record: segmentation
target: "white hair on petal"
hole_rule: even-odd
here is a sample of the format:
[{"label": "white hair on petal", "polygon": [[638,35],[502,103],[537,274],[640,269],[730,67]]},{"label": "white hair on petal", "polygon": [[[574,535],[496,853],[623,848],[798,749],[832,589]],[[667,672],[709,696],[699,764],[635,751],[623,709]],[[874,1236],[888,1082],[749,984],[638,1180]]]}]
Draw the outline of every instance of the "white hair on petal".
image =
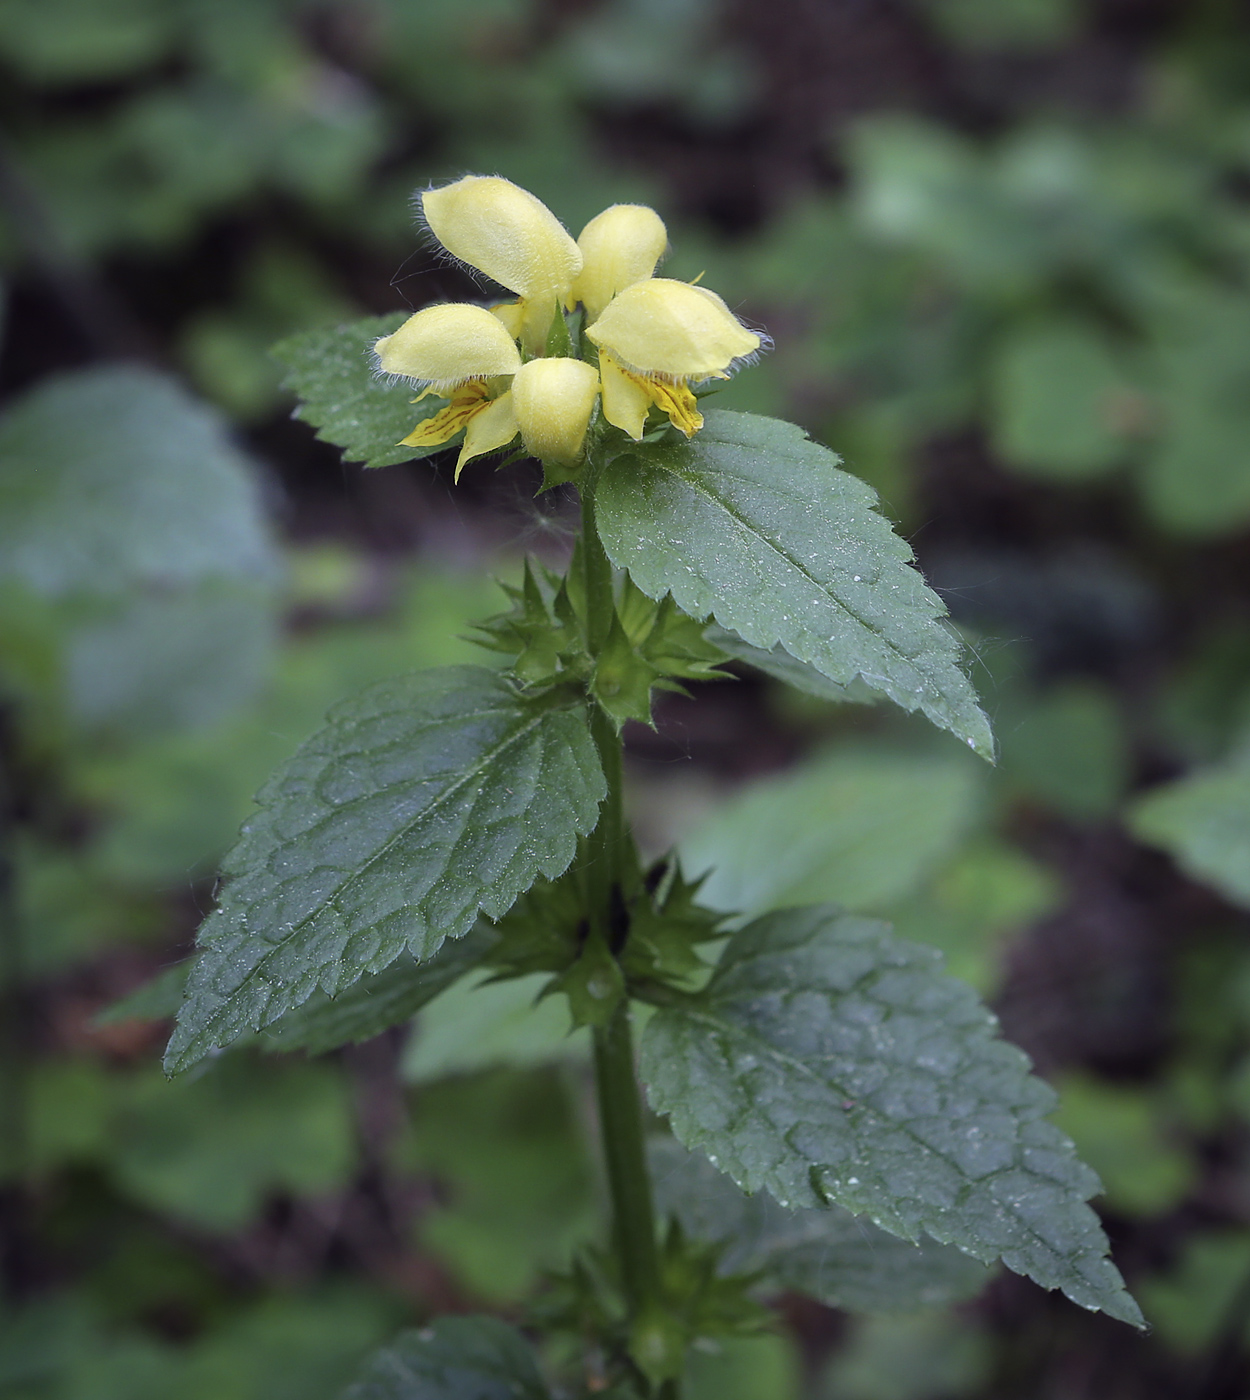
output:
[{"label": "white hair on petal", "polygon": [[470,177],[507,179],[502,176],[481,177],[478,172],[466,172],[455,179],[437,184],[433,182],[422,188],[415,190],[408,201],[414,210],[415,221],[422,235],[422,240],[439,266],[457,269],[465,273],[474,284],[482,288],[501,287],[504,292],[510,292],[471,264],[455,256],[440,242],[429,224],[424,211],[422,196],[427,192],[444,187]]}]

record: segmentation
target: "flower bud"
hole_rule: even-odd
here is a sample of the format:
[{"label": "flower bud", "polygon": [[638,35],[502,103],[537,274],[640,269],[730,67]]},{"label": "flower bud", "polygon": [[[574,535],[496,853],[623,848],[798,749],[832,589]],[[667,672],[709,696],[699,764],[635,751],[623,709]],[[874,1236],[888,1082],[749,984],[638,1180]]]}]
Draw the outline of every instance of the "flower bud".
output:
[{"label": "flower bud", "polygon": [[651,277],[667,246],[667,232],[663,222],[653,209],[639,205],[613,205],[591,220],[581,232],[577,242],[584,258],[582,270],[573,285],[571,301],[585,304],[588,321],[593,322],[618,292],[635,283]]},{"label": "flower bud", "polygon": [[622,289],[586,333],[588,338],[627,367],[639,372],[677,379],[703,379],[723,375],[734,361],[760,350],[763,338],[742,325],[718,296],[706,289],[676,280],[651,278]]},{"label": "flower bud", "polygon": [[582,361],[568,358],[549,358],[530,361],[522,367],[513,380],[511,396],[513,408],[527,451],[539,460],[569,467],[579,462],[598,390],[599,378],[594,368]]},{"label": "flower bud", "polygon": [[521,367],[521,357],[507,329],[488,309],[471,304],[459,303],[431,306],[411,316],[396,332],[375,342],[374,352],[382,372],[402,376],[447,390],[468,380],[515,374]]}]

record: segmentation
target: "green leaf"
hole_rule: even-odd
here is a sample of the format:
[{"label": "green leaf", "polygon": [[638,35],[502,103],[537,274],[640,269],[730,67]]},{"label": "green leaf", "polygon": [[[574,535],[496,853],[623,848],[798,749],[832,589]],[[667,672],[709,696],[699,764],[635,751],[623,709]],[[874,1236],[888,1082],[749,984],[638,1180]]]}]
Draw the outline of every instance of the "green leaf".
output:
[{"label": "green leaf", "polygon": [[147,0],[117,0],[103,7],[90,0],[68,0],[64,7],[52,12],[29,0],[0,0],[0,51],[14,68],[36,82],[56,85],[124,79],[157,63],[173,38],[179,15]]},{"label": "green leaf", "polygon": [[199,955],[166,1057],[166,1068],[175,1073],[247,1031],[265,1027],[307,1000],[318,986],[332,997],[407,952],[423,961],[447,939],[467,934],[479,912],[498,919],[540,874],[557,877],[573,858],[577,837],[593,829],[605,786],[584,708],[561,706],[555,694],[535,700],[522,696],[505,677],[478,667],[452,667],[381,682],[331,712],[326,727],[309,739],[259,793],[259,808],[223,865],[227,877],[218,908],[200,929]]},{"label": "green leaf", "polygon": [[701,1149],[749,1193],[766,1187],[783,1205],[815,1208],[834,1202],[909,1240],[925,1234],[988,1262],[996,1258],[1048,1288],[1060,1288],[1081,1305],[1141,1326],[1140,1313],[1107,1256],[1106,1238],[1086,1200],[1099,1189],[1096,1175],[1077,1160],[1069,1140],[1044,1118],[1056,1104],[1052,1090],[1031,1075],[1024,1053],[995,1037],[996,1021],[967,987],[940,973],[938,953],[894,939],[886,925],[820,907],[767,915],[733,936],[706,990],[657,1012],[643,1037],[642,1072],[653,1108],[670,1116],[676,1136],[688,1147]]},{"label": "green leaf", "polygon": [[24,980],[40,981],[113,945],[157,940],[168,927],[168,910],[152,890],[113,880],[79,847],[36,837],[28,827],[10,848],[16,887],[16,924],[21,936],[20,972]]},{"label": "green leaf", "polygon": [[884,697],[866,684],[862,677],[856,677],[846,685],[841,685],[829,679],[814,667],[795,659],[779,645],[768,651],[752,646],[733,633],[714,624],[707,628],[704,635],[707,641],[725,652],[731,657],[805,693],[833,703],[875,703]]},{"label": "green leaf", "polygon": [[108,367],[50,378],[12,404],[0,419],[0,577],[16,579],[41,596],[58,597],[74,593],[114,594],[142,585],[177,587],[217,579],[272,581],[278,570],[251,465],[230,442],[223,420],[166,376],[132,367]]},{"label": "green leaf", "polygon": [[1209,768],[1151,791],[1129,809],[1129,827],[1139,839],[1167,850],[1190,876],[1213,887],[1234,902],[1250,908],[1250,755],[1244,755],[1225,765]]},{"label": "green leaf", "polygon": [[574,1031],[567,1001],[562,997],[541,997],[551,978],[542,972],[504,981],[470,979],[461,983],[422,1013],[404,1053],[401,1075],[409,1083],[420,1084],[490,1068],[541,1065],[568,1059],[585,1061],[588,1056],[588,1035]]},{"label": "green leaf", "polygon": [[806,1393],[802,1381],[802,1359],[795,1341],[788,1335],[764,1335],[760,1336],[717,1338],[715,1350],[690,1348],[681,1393],[683,1400],[757,1400],[765,1395],[771,1400],[797,1400]]},{"label": "green leaf", "polygon": [[549,1400],[549,1393],[539,1373],[528,1344],[516,1329],[492,1317],[443,1317],[428,1327],[403,1333],[390,1346],[373,1355],[357,1382],[344,1393],[343,1400]]},{"label": "green leaf", "polygon": [[[284,1051],[302,1050],[316,1056],[343,1045],[362,1042],[406,1021],[480,963],[497,941],[487,926],[478,926],[463,938],[447,943],[430,959],[421,963],[405,954],[379,973],[365,976],[335,998],[316,992],[308,1001],[269,1026],[261,1038],[268,1048]],[[187,959],[168,968],[95,1017],[93,1025],[106,1026],[132,1019],[159,1020],[176,1016],[195,960]]]},{"label": "green leaf", "polygon": [[[1031,51],[1052,48],[1072,39],[1079,30],[1081,12],[1072,0],[922,0],[923,10],[945,40],[975,51]],[[954,1394],[957,1387],[944,1387],[941,1392]]]},{"label": "green leaf", "polygon": [[977,763],[959,750],[928,754],[866,746],[861,742],[834,750],[790,772],[752,784],[720,805],[710,820],[684,840],[680,848],[683,867],[691,877],[710,872],[698,895],[701,903],[715,909],[752,915],[777,908],[833,901],[858,910],[880,910],[887,902],[907,896],[959,846],[979,817],[984,783]]},{"label": "green leaf", "polygon": [[1014,933],[1054,911],[1064,900],[1064,887],[1056,872],[995,837],[980,837],[965,843],[934,877],[885,911],[898,937],[937,948],[943,955],[945,969],[985,996],[996,990],[1001,981],[1001,945]]},{"label": "green leaf", "polygon": [[463,937],[444,944],[432,958],[420,962],[406,953],[381,972],[363,977],[335,998],[319,993],[269,1027],[263,1038],[279,1051],[302,1050],[314,1056],[346,1044],[360,1043],[406,1021],[474,969],[497,942],[487,926],[477,926]]},{"label": "green leaf", "polygon": [[688,1234],[697,1239],[724,1243],[720,1266],[724,1273],[759,1274],[775,1289],[803,1292],[830,1306],[862,1312],[904,1312],[961,1300],[975,1295],[988,1280],[986,1268],[957,1249],[926,1239],[917,1244],[905,1242],[838,1207],[786,1210],[764,1191],[748,1197],[703,1157],[686,1151],[673,1139],[661,1138],[650,1144],[650,1155],[658,1210],[675,1215]]},{"label": "green leaf", "polygon": [[363,462],[366,467],[382,467],[432,455],[443,447],[407,447],[399,444],[423,420],[441,409],[443,401],[433,395],[415,404],[413,386],[377,375],[372,357],[374,341],[396,330],[408,317],[398,312],[331,328],[302,333],[283,340],[273,347],[270,353],[290,370],[283,384],[300,397],[294,416],[314,426],[318,438],[342,448],[347,460]]},{"label": "green leaf", "polygon": [[6,1181],[25,1175],[40,1177],[68,1164],[95,1163],[109,1156],[120,1080],[93,1060],[41,1059],[30,1067],[24,1081],[27,1106],[23,1140],[10,1130],[0,1148],[0,1174]]},{"label": "green leaf", "polygon": [[631,642],[618,615],[614,614],[608,636],[596,659],[592,685],[596,700],[611,717],[619,730],[629,720],[651,725],[651,690],[659,676],[659,671],[638,654]]},{"label": "green leaf", "polygon": [[[189,1350],[179,1384],[154,1391],[150,1400],[163,1400],[174,1395],[186,1400],[332,1400],[357,1372],[363,1360],[399,1323],[395,1305],[364,1286],[341,1283],[306,1293],[278,1290],[254,1303],[230,1310],[200,1335]],[[98,1400],[146,1400],[123,1389]],[[95,1393],[88,1390],[81,1400],[97,1400]]]},{"label": "green leaf", "polygon": [[495,587],[481,576],[426,565],[402,581],[399,613],[370,621],[359,620],[315,628],[286,640],[269,685],[256,702],[224,728],[150,738],[143,744],[97,751],[88,757],[79,779],[91,804],[111,818],[95,845],[96,860],[115,877],[129,883],[184,886],[189,875],[204,877],[216,869],[253,807],[253,796],[269,775],[323,724],[327,710],[373,683],[406,671],[481,659],[469,642],[457,638],[478,610],[495,602]]},{"label": "green leaf", "polygon": [[[1222,1228],[1188,1233],[1181,1246],[1179,1256],[1167,1273],[1147,1278],[1141,1285],[1142,1300],[1149,1320],[1169,1348],[1181,1354],[1195,1356],[1208,1351],[1215,1342],[1243,1290],[1250,1265],[1250,1232],[1242,1228]],[[1246,1335],[1245,1316],[1238,1311],[1243,1339]]]},{"label": "green leaf", "polygon": [[598,522],[606,551],[648,596],[658,599],[670,590],[677,605],[694,618],[709,617],[765,652],[778,646],[843,687],[860,679],[907,710],[919,709],[940,727],[950,730],[987,758],[992,753],[991,729],[959,664],[960,642],[944,623],[945,608],[911,564],[911,550],[874,509],[875,495],[865,484],[838,468],[838,457],[791,424],[747,414],[708,412],[705,427],[688,443],[655,443],[624,452],[607,464],[596,490]]}]

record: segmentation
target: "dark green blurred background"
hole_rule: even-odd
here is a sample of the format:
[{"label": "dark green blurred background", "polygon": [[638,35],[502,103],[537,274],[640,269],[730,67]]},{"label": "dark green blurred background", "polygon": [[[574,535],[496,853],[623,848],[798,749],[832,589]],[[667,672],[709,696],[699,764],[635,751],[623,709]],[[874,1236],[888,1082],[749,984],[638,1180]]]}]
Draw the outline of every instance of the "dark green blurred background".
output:
[{"label": "dark green blurred background", "polygon": [[1156,1330],[1145,1339],[1006,1275],[960,1311],[858,1320],[792,1297],[778,1334],[696,1359],[692,1400],[1234,1399],[1250,1388],[1250,5],[1224,0],[0,0],[0,901],[3,924],[0,1395],[27,1400],[332,1400],[361,1353],[405,1321],[477,1306],[521,1317],[542,1271],[600,1226],[600,1186],[586,1139],[585,1050],[525,983],[437,1001],[415,1029],[321,1059],[235,1054],[192,1081],[163,1082],[156,1061],[167,1023],[104,1009],[185,955],[249,796],[335,700],[379,676],[468,658],[467,622],[495,609],[520,552],[566,550],[567,499],[534,496],[537,474],[476,464],[454,490],[446,461],[363,472],[294,421],[270,344],[318,325],[482,293],[432,255],[410,218],[412,190],[469,171],[502,174],[534,191],[573,229],[610,202],[652,202],[670,224],[669,276],[706,280],[777,342],[718,402],[797,419],[874,485],[961,628],[1002,749],[993,772],[920,722],[737,680],[659,703],[657,732],[629,731],[631,803],[649,849],[679,843],[690,872],[720,865],[705,894],[728,909],[836,899],[942,948],[1064,1095],[1060,1121],[1105,1180],[1104,1214],[1120,1262]]}]

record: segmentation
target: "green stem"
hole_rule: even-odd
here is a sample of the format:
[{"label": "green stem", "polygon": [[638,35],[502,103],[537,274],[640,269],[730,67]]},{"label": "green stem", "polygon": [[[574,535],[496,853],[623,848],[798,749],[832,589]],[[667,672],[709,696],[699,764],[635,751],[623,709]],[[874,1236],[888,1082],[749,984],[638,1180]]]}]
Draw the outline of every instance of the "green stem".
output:
[{"label": "green stem", "polygon": [[[607,783],[607,792],[598,825],[587,842],[586,887],[591,924],[611,947],[611,919],[613,890],[620,882],[625,844],[625,834],[622,799],[622,741],[611,718],[598,706],[592,704],[591,727]],[[582,491],[582,545],[586,576],[587,621],[588,647],[593,658],[606,646],[615,614],[615,599],[611,566],[599,539],[595,522],[593,491],[588,485]]]},{"label": "green stem", "polygon": [[[594,1028],[594,1063],[600,1127],[613,1220],[612,1234],[632,1328],[663,1317],[664,1307],[655,1214],[646,1152],[642,1102],[635,1067],[629,1002],[624,998],[606,1025]],[[614,892],[619,887],[626,858],[627,837],[622,806],[622,740],[610,716],[594,704],[590,723],[607,781],[607,793],[597,828],[586,845],[586,889],[591,925],[614,951],[611,926]],[[582,486],[583,557],[585,561],[588,645],[593,658],[607,644],[616,612],[612,571],[597,532],[592,482]],[[665,1382],[658,1393],[662,1400],[678,1400],[676,1382]]]},{"label": "green stem", "polygon": [[620,882],[624,841],[624,822],[621,796],[622,776],[622,745],[611,719],[597,706],[592,709],[591,728],[607,782],[608,789],[596,828],[587,841],[585,876],[591,927],[599,933],[607,947],[613,949],[613,892]]},{"label": "green stem", "polygon": [[622,1002],[607,1025],[594,1030],[594,1060],[601,1135],[613,1212],[613,1237],[632,1320],[661,1309],[659,1261],[654,1210],[645,1147],[641,1100],[635,1072],[629,1004]]},{"label": "green stem", "polygon": [[597,531],[593,486],[588,480],[581,488],[582,526],[582,545],[586,576],[588,644],[592,656],[597,655],[606,645],[615,612],[615,600],[612,570]]}]

